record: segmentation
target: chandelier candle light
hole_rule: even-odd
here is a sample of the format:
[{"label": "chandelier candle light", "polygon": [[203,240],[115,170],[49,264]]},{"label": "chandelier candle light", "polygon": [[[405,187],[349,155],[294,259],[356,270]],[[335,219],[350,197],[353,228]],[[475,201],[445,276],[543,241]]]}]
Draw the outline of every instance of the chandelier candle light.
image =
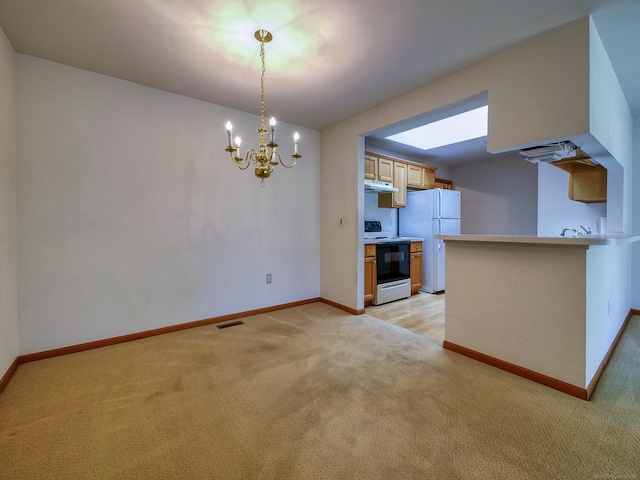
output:
[{"label": "chandelier candle light", "polygon": [[251,147],[244,158],[240,155],[241,137],[233,137],[233,128],[230,122],[225,123],[228,137],[228,145],[225,149],[230,155],[240,170],[246,170],[251,163],[259,164],[254,171],[255,175],[262,180],[262,186],[264,186],[264,179],[269,177],[278,163],[287,168],[293,167],[301,156],[298,152],[299,133],[295,132],[293,137],[294,143],[293,163],[288,165],[283,162],[277,149],[276,136],[276,120],[272,117],[269,122],[270,130],[270,136],[268,144],[266,140],[267,128],[264,122],[265,110],[265,96],[264,81],[266,68],[264,45],[272,40],[272,34],[265,30],[257,30],[254,35],[260,43],[260,55],[262,64],[261,75],[261,107],[259,135],[259,146],[257,151]]}]

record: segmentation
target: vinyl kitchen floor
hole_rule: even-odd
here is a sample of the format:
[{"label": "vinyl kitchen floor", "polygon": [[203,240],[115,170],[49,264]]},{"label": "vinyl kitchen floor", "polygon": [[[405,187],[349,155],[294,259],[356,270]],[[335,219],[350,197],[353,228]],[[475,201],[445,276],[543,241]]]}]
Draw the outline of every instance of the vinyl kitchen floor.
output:
[{"label": "vinyl kitchen floor", "polygon": [[367,314],[377,318],[434,338],[442,343],[444,341],[445,325],[445,294],[432,294],[419,292],[419,293],[408,298],[377,306],[368,306],[365,310]]}]

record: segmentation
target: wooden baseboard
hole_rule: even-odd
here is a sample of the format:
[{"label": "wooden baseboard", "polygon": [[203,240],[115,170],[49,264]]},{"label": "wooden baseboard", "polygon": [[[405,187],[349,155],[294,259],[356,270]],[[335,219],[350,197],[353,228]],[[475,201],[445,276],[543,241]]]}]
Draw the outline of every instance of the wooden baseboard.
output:
[{"label": "wooden baseboard", "polygon": [[621,327],[599,367],[596,373],[586,389],[579,387],[504,361],[447,341],[445,340],[443,344],[444,348],[512,373],[571,395],[584,400],[589,400],[596,386],[598,381],[613,353],[629,322],[632,316],[636,315],[640,315],[640,310],[631,309]]},{"label": "wooden baseboard", "polygon": [[29,354],[18,356],[6,372],[0,381],[0,393],[4,389],[17,369],[19,365],[35,361],[112,345],[149,337],[196,327],[224,322],[253,315],[261,314],[317,302],[322,302],[356,315],[363,314],[365,310],[359,311],[322,298],[317,297],[309,299],[268,307],[189,322],[140,332],[110,338]]},{"label": "wooden baseboard", "polygon": [[[148,337],[195,327],[223,322],[244,317],[283,309],[306,304],[314,303],[319,301],[356,315],[364,314],[364,309],[356,310],[323,298],[315,298],[306,300],[227,315],[126,335],[30,354],[18,356],[0,380],[0,393],[3,391],[20,364],[38,360],[87,350]],[[445,340],[443,346],[444,348],[529,379],[583,399],[588,400],[599,378],[624,331],[631,317],[635,315],[640,315],[640,310],[631,309],[626,319],[596,375],[587,389],[582,389],[558,380],[509,363],[452,343]]]},{"label": "wooden baseboard", "polygon": [[365,313],[365,309],[354,309],[338,303],[329,300],[324,298],[320,298],[319,300],[323,303],[327,304],[334,307],[355,315],[361,315]]},{"label": "wooden baseboard", "polygon": [[502,360],[467,348],[444,340],[443,347],[448,350],[464,355],[473,359],[506,371],[547,386],[584,400],[588,400],[589,395],[586,389],[579,387],[525,368]]},{"label": "wooden baseboard", "polygon": [[17,369],[19,364],[18,358],[16,358],[13,362],[0,380],[0,393],[2,392]]},{"label": "wooden baseboard", "polygon": [[241,312],[200,320],[145,331],[99,340],[30,354],[22,355],[17,358],[17,363],[22,364],[63,355],[70,354],[136,340],[206,325],[214,324],[254,315],[266,313],[307,304],[318,302],[321,298],[314,298],[305,300],[247,311]]},{"label": "wooden baseboard", "polygon": [[620,329],[610,347],[607,353],[603,359],[596,373],[587,388],[588,397],[589,399],[594,390],[599,380],[615,349],[627,326],[632,316],[636,315],[640,315],[640,310],[631,309],[628,314]]}]

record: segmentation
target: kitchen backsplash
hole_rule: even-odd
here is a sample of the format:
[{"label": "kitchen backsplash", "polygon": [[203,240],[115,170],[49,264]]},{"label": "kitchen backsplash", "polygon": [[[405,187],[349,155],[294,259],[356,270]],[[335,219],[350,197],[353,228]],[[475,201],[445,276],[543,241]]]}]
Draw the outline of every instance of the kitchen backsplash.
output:
[{"label": "kitchen backsplash", "polygon": [[[371,193],[365,193],[365,203],[364,220],[376,220],[381,222],[382,229],[381,236],[398,236],[398,209],[384,208],[378,208],[378,195]],[[362,227],[364,230],[364,223]]]}]

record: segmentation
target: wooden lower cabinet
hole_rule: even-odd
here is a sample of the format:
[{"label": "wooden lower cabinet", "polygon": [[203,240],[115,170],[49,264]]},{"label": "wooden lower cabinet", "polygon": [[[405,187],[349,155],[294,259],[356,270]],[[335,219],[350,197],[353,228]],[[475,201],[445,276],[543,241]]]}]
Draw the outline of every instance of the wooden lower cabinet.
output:
[{"label": "wooden lower cabinet", "polygon": [[422,250],[422,242],[412,242],[410,252],[410,267],[411,289],[412,295],[417,293],[422,286],[422,273],[423,265],[422,261],[423,257]]},{"label": "wooden lower cabinet", "polygon": [[364,273],[364,302],[365,306],[371,304],[375,298],[376,286],[377,281],[376,272],[376,244],[365,244]]}]

